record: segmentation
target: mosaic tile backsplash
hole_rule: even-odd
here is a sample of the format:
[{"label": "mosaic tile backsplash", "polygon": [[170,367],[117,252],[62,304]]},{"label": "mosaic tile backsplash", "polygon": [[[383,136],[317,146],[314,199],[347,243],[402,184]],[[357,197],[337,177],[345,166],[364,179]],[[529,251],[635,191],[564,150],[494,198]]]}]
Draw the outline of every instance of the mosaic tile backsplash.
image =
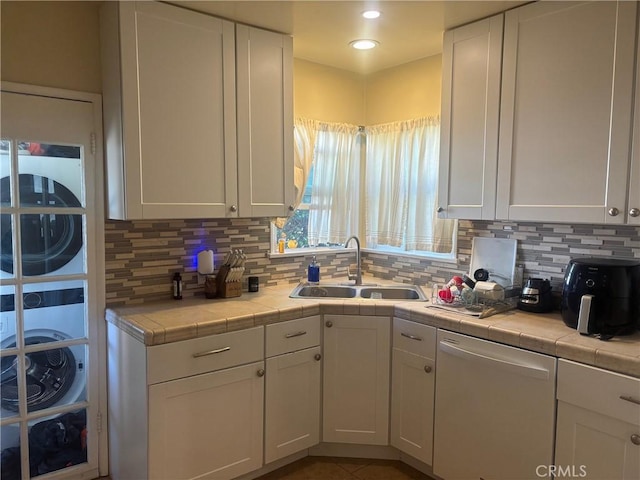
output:
[{"label": "mosaic tile backsplash", "polygon": [[[214,253],[216,268],[231,248],[242,248],[247,257],[244,290],[247,276],[259,276],[261,286],[296,283],[305,278],[309,256],[270,257],[270,222],[268,218],[252,219],[179,220],[157,221],[107,221],[105,228],[107,306],[111,307],[143,303],[171,298],[171,279],[175,271],[182,274],[184,287],[183,296],[204,296],[203,286],[198,284],[195,259],[198,251],[212,249]],[[472,239],[476,236],[518,239],[517,263],[525,265],[524,277],[540,277],[550,279],[554,290],[560,291],[565,266],[573,256],[597,256],[640,259],[640,227],[470,221],[459,221],[457,262],[433,261],[412,257],[363,252],[363,270],[365,274],[398,282],[428,285],[433,282],[446,282],[454,274],[466,273],[470,262]],[[341,252],[317,255],[317,259],[321,266],[321,279],[346,279],[347,266],[356,262],[353,252]]]}]

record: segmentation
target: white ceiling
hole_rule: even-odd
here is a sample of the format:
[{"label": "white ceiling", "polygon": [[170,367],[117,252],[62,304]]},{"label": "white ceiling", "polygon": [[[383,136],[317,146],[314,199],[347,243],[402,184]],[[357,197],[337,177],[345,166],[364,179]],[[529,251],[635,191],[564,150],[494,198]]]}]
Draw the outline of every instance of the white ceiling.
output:
[{"label": "white ceiling", "polygon": [[[363,74],[367,74],[422,58],[441,53],[443,31],[514,7],[527,2],[519,1],[373,1],[313,1],[305,0],[283,1],[199,1],[176,0],[168,2],[236,21],[292,35],[294,42],[294,57]],[[357,38],[372,38],[381,44],[371,51],[355,51],[348,43]],[[361,17],[361,12],[374,7],[383,13],[378,20],[367,20]]]}]

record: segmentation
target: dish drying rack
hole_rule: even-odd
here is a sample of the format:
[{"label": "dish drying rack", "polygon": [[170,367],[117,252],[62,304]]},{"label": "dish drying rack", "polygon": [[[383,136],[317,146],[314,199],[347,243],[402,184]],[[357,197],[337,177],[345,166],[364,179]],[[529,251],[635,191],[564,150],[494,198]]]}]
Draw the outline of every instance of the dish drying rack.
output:
[{"label": "dish drying rack", "polygon": [[441,299],[434,290],[431,297],[431,306],[476,317],[481,319],[516,308],[518,300],[517,296],[496,300],[476,295],[456,295],[451,302],[447,302]]},{"label": "dish drying rack", "polygon": [[216,284],[217,296],[221,298],[226,298],[239,297],[242,293],[242,279],[245,269],[246,256],[241,249],[235,249],[228,253],[223,262],[216,277]]}]

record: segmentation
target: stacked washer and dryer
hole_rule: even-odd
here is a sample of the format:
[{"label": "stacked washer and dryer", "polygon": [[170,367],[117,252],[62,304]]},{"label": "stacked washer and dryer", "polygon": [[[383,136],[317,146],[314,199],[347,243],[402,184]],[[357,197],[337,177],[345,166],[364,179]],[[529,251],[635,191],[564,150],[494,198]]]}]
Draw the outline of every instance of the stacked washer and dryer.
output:
[{"label": "stacked washer and dryer", "polygon": [[[66,280],[60,276],[82,274],[86,271],[82,215],[66,213],[51,215],[31,214],[23,210],[21,217],[21,239],[22,277],[38,277],[38,283],[28,282],[23,283],[22,302],[25,346],[86,337],[85,280],[77,278]],[[20,155],[19,191],[21,205],[61,207],[82,207],[82,170],[79,147],[54,147],[36,144],[40,149],[33,154]],[[26,401],[28,412],[69,404],[86,399],[86,345],[74,345],[26,354]],[[19,403],[17,356],[1,357],[0,397],[2,418],[18,415]],[[0,349],[16,347],[17,338],[16,303],[19,299],[12,288],[4,286],[0,298]],[[14,234],[10,216],[3,214],[0,229],[0,280],[15,278],[13,251]],[[19,428],[2,427],[2,448],[19,445]],[[10,178],[6,176],[0,179],[0,199],[3,205],[10,205]],[[9,154],[3,151],[0,161],[3,173],[9,172]],[[71,168],[63,168],[50,157],[65,157],[65,165],[73,164]],[[46,281],[51,276],[58,277],[53,281]]]}]

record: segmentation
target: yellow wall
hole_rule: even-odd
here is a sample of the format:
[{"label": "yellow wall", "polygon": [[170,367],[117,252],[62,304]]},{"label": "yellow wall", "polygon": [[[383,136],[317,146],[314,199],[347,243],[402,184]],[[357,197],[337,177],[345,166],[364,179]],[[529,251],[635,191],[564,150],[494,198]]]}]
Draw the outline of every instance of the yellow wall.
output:
[{"label": "yellow wall", "polygon": [[441,94],[441,77],[442,59],[441,55],[436,55],[377,72],[366,77],[365,88],[366,110],[366,126],[405,120],[427,116],[435,116],[440,114]]},{"label": "yellow wall", "polygon": [[378,72],[367,76],[363,76],[343,70],[298,59],[294,60],[294,107],[295,115],[329,122],[341,122],[359,125],[372,125],[440,114],[441,90],[441,55],[436,55]]},{"label": "yellow wall", "polygon": [[99,9],[101,2],[84,1],[80,2],[54,2],[4,1],[0,2],[1,13],[0,37],[1,57],[1,80],[96,93],[102,92],[101,79],[99,35]]},{"label": "yellow wall", "polygon": [[[0,73],[2,80],[51,87],[101,93],[101,77],[99,35],[99,7],[102,2],[92,1],[51,2],[45,1],[4,1],[0,2],[1,14],[1,58]],[[360,125],[370,125],[436,114],[440,112],[440,84],[441,56],[437,55],[389,69],[367,76],[299,59],[294,59],[294,115],[330,122],[342,122]]]},{"label": "yellow wall", "polygon": [[294,59],[294,115],[322,121],[354,124],[365,125],[365,90],[364,77],[355,73],[299,59]]}]

